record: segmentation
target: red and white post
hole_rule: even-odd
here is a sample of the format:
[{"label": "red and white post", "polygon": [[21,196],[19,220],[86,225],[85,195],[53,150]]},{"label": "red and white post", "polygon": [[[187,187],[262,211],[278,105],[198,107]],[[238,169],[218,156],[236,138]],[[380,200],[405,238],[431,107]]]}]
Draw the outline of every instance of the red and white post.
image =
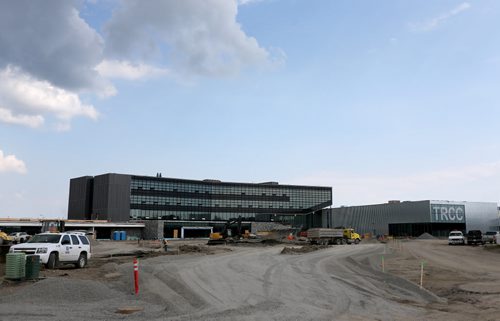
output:
[{"label": "red and white post", "polygon": [[139,283],[138,262],[137,258],[134,258],[134,272],[135,294],[138,295],[139,291]]}]

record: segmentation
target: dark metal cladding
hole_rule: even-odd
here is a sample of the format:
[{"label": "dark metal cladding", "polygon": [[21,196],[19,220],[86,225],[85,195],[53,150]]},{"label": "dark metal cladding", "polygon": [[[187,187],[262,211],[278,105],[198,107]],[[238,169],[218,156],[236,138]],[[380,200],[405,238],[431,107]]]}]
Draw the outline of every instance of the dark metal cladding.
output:
[{"label": "dark metal cladding", "polygon": [[92,207],[93,187],[93,176],[83,176],[85,177],[74,178],[70,180],[70,188],[68,208],[68,219],[87,220],[91,218]]}]

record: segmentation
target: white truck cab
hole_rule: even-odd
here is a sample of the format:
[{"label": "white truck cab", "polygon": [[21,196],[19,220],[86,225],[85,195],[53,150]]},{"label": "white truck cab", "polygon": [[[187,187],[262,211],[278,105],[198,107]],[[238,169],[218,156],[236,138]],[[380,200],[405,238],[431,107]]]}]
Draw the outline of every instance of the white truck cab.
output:
[{"label": "white truck cab", "polygon": [[84,233],[77,233],[67,232],[65,233],[43,233],[35,235],[26,243],[11,246],[10,252],[13,253],[23,252],[27,254],[35,254],[40,256],[41,263],[45,264],[47,268],[52,269],[56,268],[60,264],[75,264],[78,268],[82,268],[86,266],[88,260],[91,256],[91,249],[90,242]]}]

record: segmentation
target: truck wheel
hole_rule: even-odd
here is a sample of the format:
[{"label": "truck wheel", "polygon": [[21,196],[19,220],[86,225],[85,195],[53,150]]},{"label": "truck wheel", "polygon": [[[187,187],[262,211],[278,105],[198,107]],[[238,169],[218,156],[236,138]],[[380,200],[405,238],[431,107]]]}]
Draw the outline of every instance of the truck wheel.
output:
[{"label": "truck wheel", "polygon": [[58,265],[58,258],[56,253],[54,252],[50,254],[48,261],[46,265],[48,269],[55,269]]},{"label": "truck wheel", "polygon": [[346,239],[342,239],[342,243],[343,245],[347,244],[347,240]]},{"label": "truck wheel", "polygon": [[354,243],[356,244],[356,245],[360,243],[360,240],[359,239],[355,239]]},{"label": "truck wheel", "polygon": [[336,243],[335,241],[336,245],[341,245],[342,244],[342,240],[340,239],[336,239]]},{"label": "truck wheel", "polygon": [[86,254],[82,253],[81,253],[77,262],[77,267],[80,268],[84,268],[86,266],[87,262],[87,258]]}]

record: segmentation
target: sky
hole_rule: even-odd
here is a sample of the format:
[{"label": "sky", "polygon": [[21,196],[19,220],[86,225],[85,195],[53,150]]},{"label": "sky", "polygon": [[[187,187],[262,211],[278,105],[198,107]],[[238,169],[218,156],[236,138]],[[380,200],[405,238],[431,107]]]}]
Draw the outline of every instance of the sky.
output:
[{"label": "sky", "polygon": [[142,0],[45,1],[0,1],[0,217],[67,217],[70,178],[108,173],[119,173],[194,179],[215,179],[238,182],[278,181],[283,184],[332,186],[334,206],[373,204],[396,200],[500,201],[500,145],[498,123],[500,119],[500,2],[493,0],[463,1],[242,0]]}]

